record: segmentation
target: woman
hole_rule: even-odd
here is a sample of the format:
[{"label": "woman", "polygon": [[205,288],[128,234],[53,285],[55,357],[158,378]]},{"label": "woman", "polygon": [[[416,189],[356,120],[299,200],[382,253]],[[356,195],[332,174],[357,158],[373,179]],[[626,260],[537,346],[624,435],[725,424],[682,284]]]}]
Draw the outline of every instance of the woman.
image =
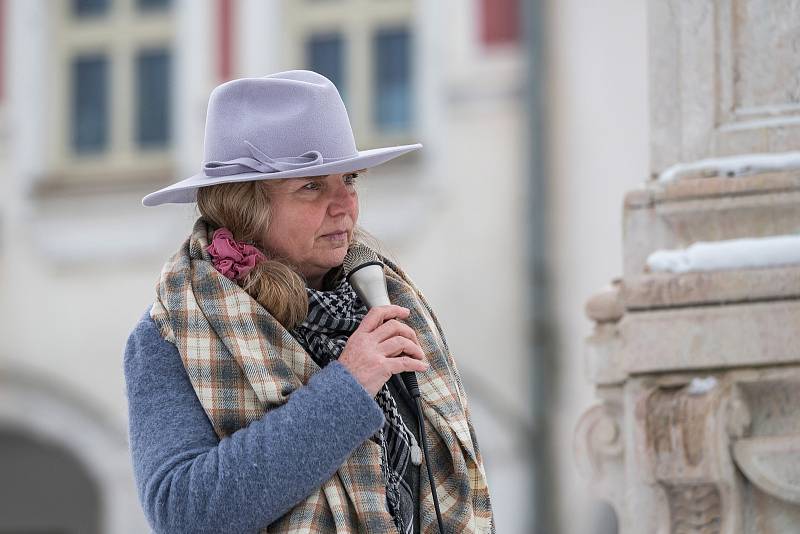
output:
[{"label": "woman", "polygon": [[[156,532],[437,532],[437,518],[428,476],[420,476],[423,459],[431,469],[445,530],[453,532],[494,532],[490,500],[481,458],[460,379],[439,325],[423,297],[399,267],[381,255],[391,304],[367,310],[343,275],[342,264],[351,245],[365,241],[358,227],[357,175],[421,144],[357,151],[342,99],[331,82],[317,73],[299,70],[228,82],[214,89],[209,100],[203,171],[143,198],[144,206],[196,201],[200,214],[188,239],[162,269],[155,300],[132,331],[125,352],[125,375],[128,393],[131,450],[138,491],[146,517]],[[422,459],[415,408],[396,373],[417,371],[428,454]]]}]

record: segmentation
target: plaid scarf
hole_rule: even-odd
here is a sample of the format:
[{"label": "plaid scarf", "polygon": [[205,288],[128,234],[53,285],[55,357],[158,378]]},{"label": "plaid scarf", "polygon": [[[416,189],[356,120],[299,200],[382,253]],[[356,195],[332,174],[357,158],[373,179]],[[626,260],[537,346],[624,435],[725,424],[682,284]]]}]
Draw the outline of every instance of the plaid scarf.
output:
[{"label": "plaid scarf", "polygon": [[[316,363],[323,367],[333,360],[338,358],[345,346],[349,337],[356,329],[368,310],[339,270],[333,281],[335,287],[328,292],[306,287],[308,295],[308,313],[306,319],[293,330],[293,334],[307,350]],[[413,434],[405,424],[398,410],[397,404],[385,383],[376,396],[376,400],[384,412],[386,422],[376,436],[382,451],[382,469],[386,482],[387,504],[399,532],[409,534],[413,533],[414,510],[413,495],[411,489],[403,478],[412,454],[412,446],[417,456],[417,466],[421,457],[420,449]]]},{"label": "plaid scarf", "polygon": [[[260,304],[214,268],[206,251],[212,230],[202,218],[198,218],[188,239],[162,269],[151,314],[163,337],[176,345],[196,394],[220,439],[262,417],[264,413],[285,403],[292,392],[303,385],[321,368],[296,339]],[[430,464],[445,526],[449,532],[478,533],[495,532],[485,473],[461,381],[439,325],[425,299],[399,267],[383,257],[390,301],[412,310],[406,322],[415,331],[431,367],[417,374],[428,442]],[[294,532],[382,533],[398,531],[387,506],[386,486],[380,446],[371,440],[364,440],[327,482],[270,525],[263,528],[262,533]],[[423,533],[436,530],[436,519],[428,477],[420,477],[420,528]]]}]

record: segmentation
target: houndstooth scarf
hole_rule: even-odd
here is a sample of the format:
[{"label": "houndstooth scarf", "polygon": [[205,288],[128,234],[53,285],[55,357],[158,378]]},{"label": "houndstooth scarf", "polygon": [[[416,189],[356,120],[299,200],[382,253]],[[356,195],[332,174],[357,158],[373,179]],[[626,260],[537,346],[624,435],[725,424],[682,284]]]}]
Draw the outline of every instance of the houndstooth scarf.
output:
[{"label": "houndstooth scarf", "polygon": [[[345,346],[349,337],[356,329],[367,312],[366,308],[341,272],[334,280],[335,287],[328,292],[306,287],[308,295],[308,313],[306,319],[294,329],[293,333],[321,368],[338,358]],[[387,503],[399,532],[409,534],[413,532],[414,511],[412,490],[403,478],[409,463],[413,447],[415,454],[419,454],[419,447],[413,434],[405,424],[398,410],[397,404],[385,383],[376,396],[376,400],[385,414],[386,422],[377,435],[382,452],[382,468],[386,481]]]},{"label": "houndstooth scarf", "polygon": [[[207,250],[212,231],[202,218],[198,218],[188,239],[163,267],[156,289],[157,295],[150,312],[163,337],[177,348],[197,396],[220,439],[262,417],[264,413],[285,404],[292,392],[304,385],[321,368],[282,325],[238,285],[215,270]],[[429,305],[401,269],[383,257],[390,302],[412,310],[405,322],[414,330],[431,367],[417,374],[429,450],[427,461],[432,471],[447,532],[480,533],[495,532],[484,468],[457,368]],[[369,439],[358,446],[330,479],[272,524],[264,527],[261,533],[384,533],[398,530],[388,507],[381,446]],[[420,477],[420,531],[435,531],[436,519],[428,477]]]}]

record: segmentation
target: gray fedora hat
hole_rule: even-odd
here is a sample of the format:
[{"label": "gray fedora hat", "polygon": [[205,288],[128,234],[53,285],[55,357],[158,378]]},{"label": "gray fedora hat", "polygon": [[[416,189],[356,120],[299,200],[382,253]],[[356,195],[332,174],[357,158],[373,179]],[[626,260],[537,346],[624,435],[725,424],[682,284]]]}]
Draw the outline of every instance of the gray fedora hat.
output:
[{"label": "gray fedora hat", "polygon": [[143,206],[154,206],[166,203],[189,203],[195,201],[197,188],[221,183],[345,173],[375,166],[422,147],[420,143],[358,151],[346,109],[337,89],[329,79],[315,72],[306,70],[291,70],[262,77],[231,80],[216,87],[209,98],[205,129],[203,166],[201,172],[143,197]]}]

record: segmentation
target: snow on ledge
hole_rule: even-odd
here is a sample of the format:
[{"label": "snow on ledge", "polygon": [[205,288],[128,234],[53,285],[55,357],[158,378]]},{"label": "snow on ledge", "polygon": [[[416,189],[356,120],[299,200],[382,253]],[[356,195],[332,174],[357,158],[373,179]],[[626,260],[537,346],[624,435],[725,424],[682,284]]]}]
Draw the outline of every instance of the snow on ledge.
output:
[{"label": "snow on ledge", "polygon": [[669,182],[680,178],[686,175],[703,175],[732,177],[758,173],[800,169],[800,151],[776,153],[744,154],[735,156],[704,159],[689,163],[678,163],[668,168],[659,174],[658,181],[663,182]]},{"label": "snow on ledge", "polygon": [[653,272],[664,272],[681,273],[697,271],[707,271],[770,267],[791,264],[800,264],[800,235],[783,235],[758,238],[749,238],[707,242],[697,242],[684,249],[670,250],[657,250],[649,255],[646,262],[647,267]]},{"label": "snow on ledge", "polygon": [[715,387],[717,386],[718,382],[716,378],[712,376],[708,376],[704,378],[694,377],[688,385],[686,391],[688,394],[693,396],[704,395],[711,391]]}]

